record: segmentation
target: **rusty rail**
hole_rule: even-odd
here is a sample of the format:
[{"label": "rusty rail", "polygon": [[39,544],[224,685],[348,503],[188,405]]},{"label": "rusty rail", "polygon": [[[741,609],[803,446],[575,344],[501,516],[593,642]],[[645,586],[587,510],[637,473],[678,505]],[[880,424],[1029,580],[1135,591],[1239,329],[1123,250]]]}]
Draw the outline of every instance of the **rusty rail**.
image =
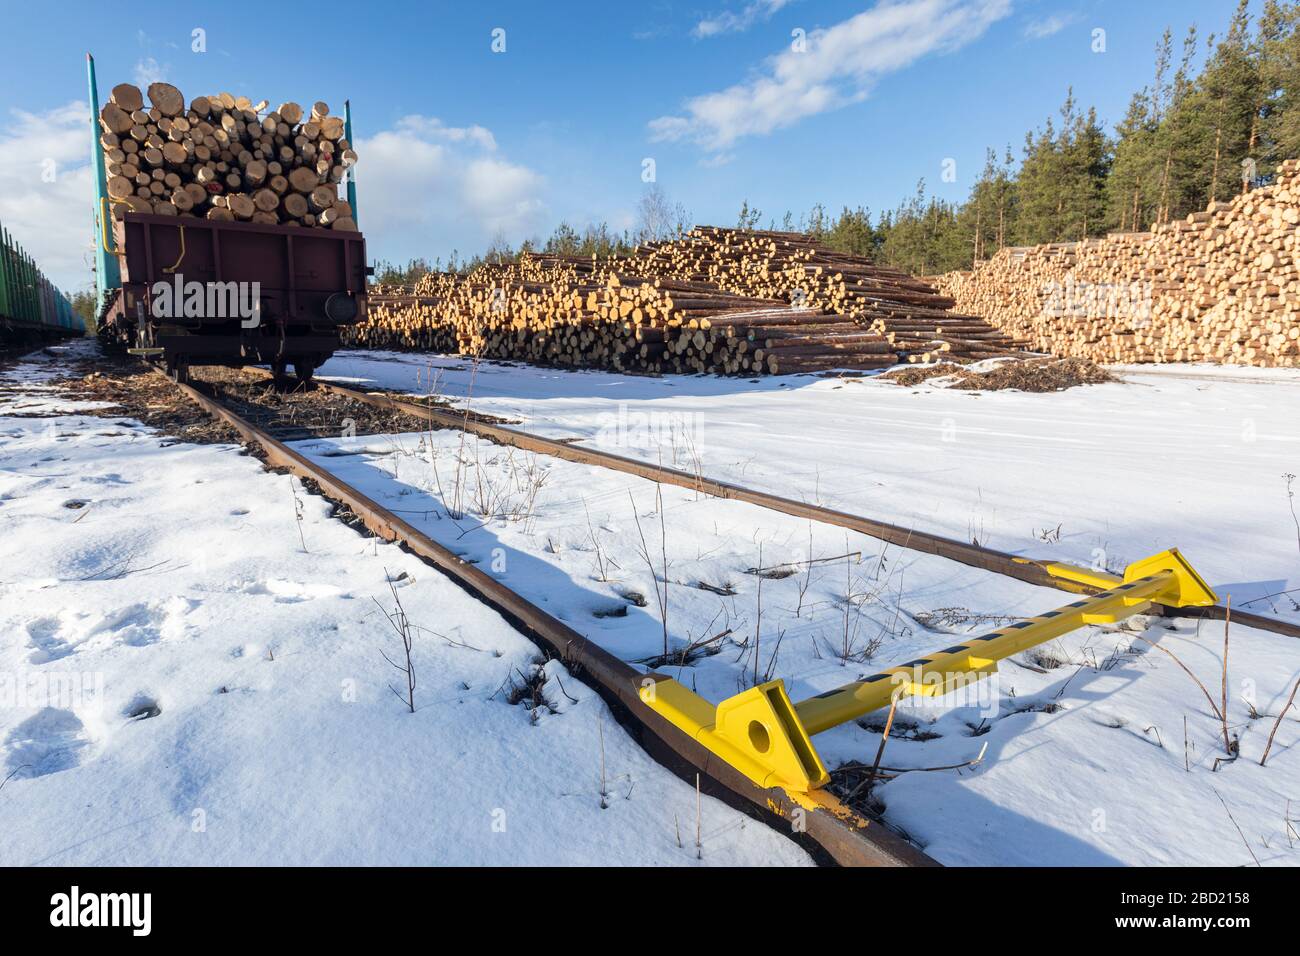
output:
[{"label": "rusty rail", "polygon": [[[785,514],[843,527],[909,550],[932,554],[975,568],[1022,580],[1028,583],[1081,594],[1096,594],[1102,589],[1051,575],[1042,562],[855,514],[825,508],[700,475],[534,435],[520,430],[475,420],[466,412],[446,411],[376,393],[318,380],[319,386],[354,399],[471,433],[503,444],[581,464],[592,465],[704,493],[714,497],[742,501]],[[1233,609],[1233,622],[1299,639],[1300,625]],[[1222,620],[1227,613],[1223,604],[1209,607],[1164,608],[1164,616]]]},{"label": "rusty rail", "polygon": [[346,505],[374,534],[388,541],[398,541],[504,617],[529,638],[559,658],[577,678],[594,687],[648,754],[689,782],[698,772],[703,790],[736,807],[746,809],[780,831],[813,844],[823,860],[851,866],[938,866],[937,862],[878,821],[861,816],[827,792],[817,793],[814,807],[799,806],[782,789],[761,789],[647,706],[638,693],[645,675],[461,558],[360,492],[191,385],[177,383],[183,394],[264,450],[268,463],[316,482],[326,497]]}]

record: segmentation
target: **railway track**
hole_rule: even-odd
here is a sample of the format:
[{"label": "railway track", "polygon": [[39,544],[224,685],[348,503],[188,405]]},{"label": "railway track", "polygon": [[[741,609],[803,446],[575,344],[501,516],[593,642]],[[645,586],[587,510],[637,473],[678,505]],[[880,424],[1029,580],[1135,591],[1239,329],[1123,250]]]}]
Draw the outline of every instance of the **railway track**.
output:
[{"label": "railway track", "polygon": [[[1078,594],[1096,594],[1112,585],[1111,576],[1053,561],[1032,559],[864,516],[830,509],[697,474],[583,447],[571,439],[546,439],[515,428],[474,418],[466,411],[449,411],[395,397],[388,393],[370,392],[322,381],[316,385],[331,392],[395,413],[419,418],[439,426],[458,429],[495,442],[581,464],[596,466],[722,498],[746,502],[788,515],[842,527],[906,549],[936,555],[969,566],[1034,584]],[[1232,620],[1247,626],[1300,639],[1300,625],[1233,609]],[[1162,610],[1166,616],[1222,620],[1228,612],[1224,605]]]},{"label": "railway track", "polygon": [[452,579],[473,596],[487,604],[601,695],[631,734],[653,758],[689,782],[699,779],[703,791],[755,816],[807,846],[821,862],[850,866],[937,866],[937,862],[879,821],[862,815],[828,792],[819,791],[811,801],[796,802],[782,788],[761,788],[649,707],[640,696],[645,675],[432,539],[371,498],[289,447],[265,428],[233,410],[206,386],[174,383],[186,397],[262,449],[268,466],[282,468],[314,483],[323,495],[346,508],[372,533],[388,541],[398,542]]},{"label": "railway track", "polygon": [[[792,828],[817,849],[821,859],[844,865],[936,865],[934,861],[879,821],[864,816],[825,790],[815,790],[813,804],[792,798],[783,788],[762,788],[647,705],[640,696],[646,675],[586,638],[288,446],[283,441],[310,436],[292,428],[274,428],[247,402],[233,410],[205,386],[179,385],[185,395],[264,450],[268,463],[314,481],[324,495],[344,506],[376,536],[400,542],[499,613],[601,694],[642,746],[660,762],[689,781],[697,773],[710,793],[753,813],[785,832]],[[978,569],[1078,594],[1095,594],[1113,586],[1107,575],[1055,562],[1033,560],[879,520],[816,506],[704,476],[587,448],[562,439],[543,438],[500,423],[382,393],[320,381],[317,388],[340,399],[373,407],[398,430],[418,421],[466,432],[490,441],[573,462],[595,466],[850,529],[903,548],[941,556]],[[1234,610],[1234,622],[1300,638],[1300,626]],[[1224,617],[1225,607],[1153,608],[1153,613],[1191,617]]]}]

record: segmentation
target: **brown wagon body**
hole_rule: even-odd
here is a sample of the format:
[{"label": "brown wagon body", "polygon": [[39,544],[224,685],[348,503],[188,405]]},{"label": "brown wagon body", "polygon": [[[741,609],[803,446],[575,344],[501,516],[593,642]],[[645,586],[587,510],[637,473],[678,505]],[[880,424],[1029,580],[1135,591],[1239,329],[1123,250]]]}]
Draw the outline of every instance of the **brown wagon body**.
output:
[{"label": "brown wagon body", "polygon": [[[170,371],[182,377],[191,365],[271,364],[278,372],[292,364],[304,380],[339,347],[339,327],[363,321],[366,314],[366,254],[364,238],[360,232],[129,213],[113,229],[123,281],[105,317],[117,339],[164,356]],[[224,305],[231,301],[256,302],[256,315],[234,314]],[[189,292],[188,302],[174,294]]]}]

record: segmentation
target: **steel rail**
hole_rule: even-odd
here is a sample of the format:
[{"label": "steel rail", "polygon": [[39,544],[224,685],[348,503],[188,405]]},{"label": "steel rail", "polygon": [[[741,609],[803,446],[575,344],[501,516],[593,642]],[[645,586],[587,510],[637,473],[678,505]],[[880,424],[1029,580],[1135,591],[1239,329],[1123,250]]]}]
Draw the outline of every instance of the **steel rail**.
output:
[{"label": "steel rail", "polygon": [[[571,444],[572,440],[547,439],[517,429],[475,420],[468,412],[446,411],[376,393],[318,380],[317,386],[369,404],[420,418],[442,426],[459,429],[505,445],[577,463],[601,467],[653,481],[678,486],[716,497],[741,501],[799,518],[806,518],[852,530],[902,548],[943,557],[971,567],[996,573],[1033,584],[1079,594],[1096,594],[1112,586],[1118,578],[1047,560],[1036,560],[859,515],[818,506],[696,474]],[[1239,624],[1300,639],[1300,625],[1234,609],[1230,618]],[[1163,616],[1223,620],[1228,612],[1223,604],[1207,607],[1161,608]]]},{"label": "steel rail", "polygon": [[782,788],[761,788],[648,706],[641,696],[653,680],[433,540],[356,489],[227,408],[220,401],[192,385],[173,382],[189,399],[263,449],[268,463],[315,482],[326,497],[346,505],[374,535],[400,543],[453,580],[563,662],[576,677],[597,691],[649,755],[689,782],[698,774],[703,791],[751,812],[782,833],[812,843],[825,859],[845,866],[938,866],[937,862],[877,820],[861,816],[829,793],[819,792],[811,802],[796,803]]}]

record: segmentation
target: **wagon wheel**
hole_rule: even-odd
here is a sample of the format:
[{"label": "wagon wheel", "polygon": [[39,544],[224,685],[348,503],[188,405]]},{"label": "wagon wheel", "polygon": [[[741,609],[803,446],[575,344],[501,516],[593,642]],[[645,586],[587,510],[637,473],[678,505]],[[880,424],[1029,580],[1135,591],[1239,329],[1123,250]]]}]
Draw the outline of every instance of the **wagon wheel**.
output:
[{"label": "wagon wheel", "polygon": [[167,373],[175,382],[186,385],[189,381],[189,364],[180,358],[172,358],[167,361]]},{"label": "wagon wheel", "polygon": [[311,384],[316,366],[314,362],[308,359],[294,360],[294,371],[300,383],[304,385]]}]

